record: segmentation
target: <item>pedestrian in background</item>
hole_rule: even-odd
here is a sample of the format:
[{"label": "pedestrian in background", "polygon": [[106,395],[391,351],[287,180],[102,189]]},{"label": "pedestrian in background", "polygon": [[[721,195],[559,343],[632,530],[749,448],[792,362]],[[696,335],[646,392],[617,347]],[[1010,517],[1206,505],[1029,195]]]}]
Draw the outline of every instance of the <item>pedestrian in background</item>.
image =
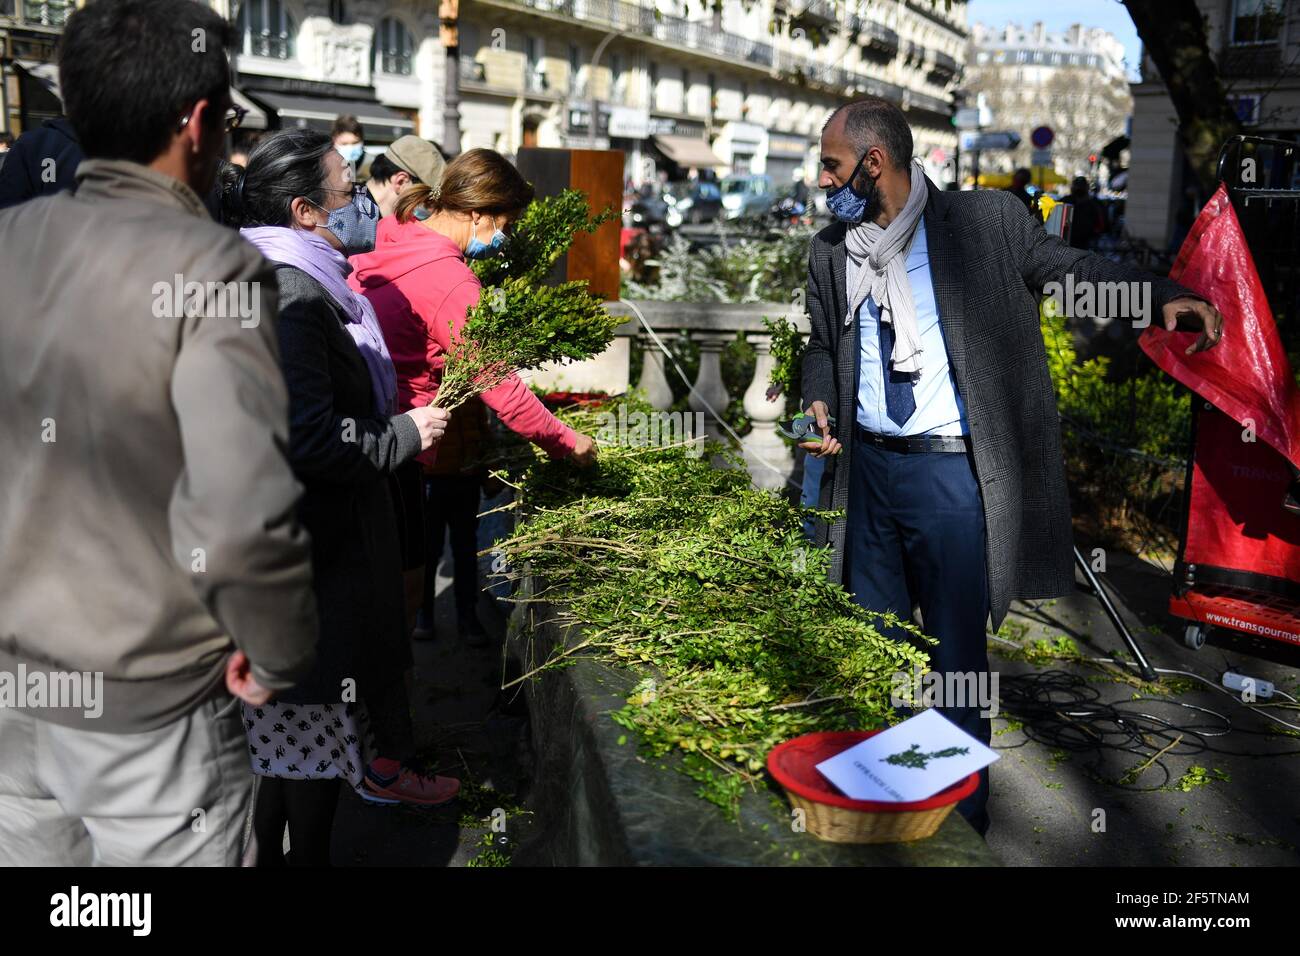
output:
[{"label": "pedestrian in background", "polygon": [[1031,209],[1033,205],[1033,198],[1027,188],[1033,179],[1030,170],[1026,168],[1019,168],[1014,171],[1011,184],[1005,190],[1013,195],[1023,203],[1027,209]]},{"label": "pedestrian in background", "polygon": [[403,192],[411,186],[440,183],[445,164],[441,151],[434,144],[413,135],[399,138],[370,163],[369,176],[363,189],[358,189],[356,200],[359,211],[359,235],[357,240],[349,245],[348,254],[353,255],[372,251],[376,245],[379,220],[392,215]]},{"label": "pedestrian in background", "polygon": [[76,172],[83,155],[76,130],[66,117],[59,117],[45,121],[40,127],[23,133],[6,153],[0,169],[0,210],[35,197],[72,189],[76,181]]},{"label": "pedestrian in background", "polygon": [[1089,183],[1085,177],[1079,176],[1072,181],[1070,195],[1067,202],[1073,207],[1069,225],[1069,243],[1072,247],[1082,249],[1092,249],[1100,236],[1104,233],[1106,224],[1104,211],[1101,206],[1090,194]]},{"label": "pedestrian in background", "polygon": [[356,116],[348,114],[338,115],[332,126],[330,135],[334,147],[348,164],[355,181],[359,179],[359,173],[365,153],[364,146],[364,129]]}]

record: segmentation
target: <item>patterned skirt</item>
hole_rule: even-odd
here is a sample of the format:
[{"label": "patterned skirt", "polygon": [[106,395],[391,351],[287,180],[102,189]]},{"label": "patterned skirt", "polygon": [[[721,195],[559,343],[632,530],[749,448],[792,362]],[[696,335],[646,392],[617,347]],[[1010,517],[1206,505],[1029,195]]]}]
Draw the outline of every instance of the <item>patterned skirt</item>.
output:
[{"label": "patterned skirt", "polygon": [[343,779],[356,790],[361,790],[365,767],[376,755],[367,713],[362,703],[297,704],[274,701],[260,707],[242,704],[253,773],[264,776],[301,780]]}]

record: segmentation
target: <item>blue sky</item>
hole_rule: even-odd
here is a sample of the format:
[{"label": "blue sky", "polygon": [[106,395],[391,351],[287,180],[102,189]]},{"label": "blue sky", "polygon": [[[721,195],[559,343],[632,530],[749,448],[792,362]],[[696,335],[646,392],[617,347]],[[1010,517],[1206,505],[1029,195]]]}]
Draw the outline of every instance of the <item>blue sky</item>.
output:
[{"label": "blue sky", "polygon": [[1041,20],[1052,31],[1063,30],[1076,22],[1088,27],[1099,27],[1113,34],[1124,45],[1130,74],[1135,74],[1138,67],[1141,45],[1127,10],[1118,0],[1062,0],[1056,3],[1035,2],[1031,0],[969,0],[968,17],[972,23],[978,21],[993,26],[1003,26],[1009,21],[1027,25]]}]

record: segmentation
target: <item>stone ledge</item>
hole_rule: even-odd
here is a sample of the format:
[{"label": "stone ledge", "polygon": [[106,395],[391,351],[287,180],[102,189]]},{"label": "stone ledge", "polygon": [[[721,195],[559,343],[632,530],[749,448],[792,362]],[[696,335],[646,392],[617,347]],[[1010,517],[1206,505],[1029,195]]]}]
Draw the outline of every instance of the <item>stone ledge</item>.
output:
[{"label": "stone ledge", "polygon": [[[609,715],[622,708],[639,679],[626,669],[613,668],[588,657],[576,657],[573,664],[547,671],[525,681],[536,764],[530,804],[538,814],[538,836],[519,848],[515,863],[527,865],[888,866],[991,866],[999,862],[963,817],[952,811],[934,837],[912,843],[853,846],[823,842],[808,834],[791,832],[788,805],[777,785],[743,794],[738,824],[727,821],[722,812],[696,795],[697,783],[676,770],[678,757],[655,759],[638,756],[634,735],[615,723]],[[550,616],[547,604],[519,604],[512,615],[506,652],[527,670],[565,639],[562,627],[542,622],[530,648],[524,625]],[[773,796],[787,809],[778,812]]]}]

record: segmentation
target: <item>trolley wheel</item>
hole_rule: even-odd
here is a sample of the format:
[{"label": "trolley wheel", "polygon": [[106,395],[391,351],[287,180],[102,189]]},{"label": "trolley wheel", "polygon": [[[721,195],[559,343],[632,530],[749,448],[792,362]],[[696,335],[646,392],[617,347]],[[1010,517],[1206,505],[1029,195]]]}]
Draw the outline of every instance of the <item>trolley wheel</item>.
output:
[{"label": "trolley wheel", "polygon": [[1199,624],[1192,623],[1186,626],[1184,633],[1183,641],[1186,646],[1193,650],[1200,650],[1204,645],[1206,641],[1208,629]]}]

